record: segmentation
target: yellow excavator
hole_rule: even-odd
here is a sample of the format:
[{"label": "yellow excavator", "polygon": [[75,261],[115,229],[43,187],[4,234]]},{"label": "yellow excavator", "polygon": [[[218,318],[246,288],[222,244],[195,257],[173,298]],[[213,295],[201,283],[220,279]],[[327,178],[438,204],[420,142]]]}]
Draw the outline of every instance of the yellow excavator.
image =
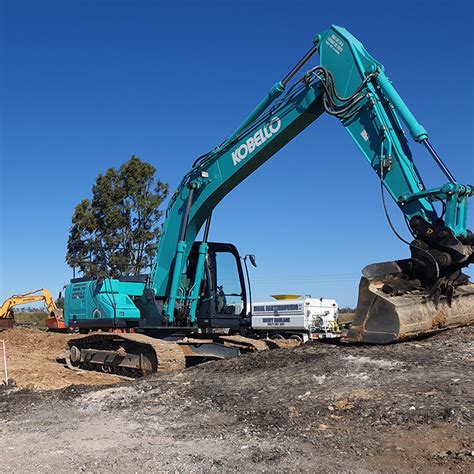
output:
[{"label": "yellow excavator", "polygon": [[63,315],[63,311],[58,308],[51,294],[47,289],[43,288],[23,294],[13,295],[5,300],[0,308],[0,329],[12,328],[14,324],[13,307],[34,302],[44,301],[46,307],[48,312],[48,316],[45,323],[47,330],[56,331],[66,331],[66,327],[64,323]]}]

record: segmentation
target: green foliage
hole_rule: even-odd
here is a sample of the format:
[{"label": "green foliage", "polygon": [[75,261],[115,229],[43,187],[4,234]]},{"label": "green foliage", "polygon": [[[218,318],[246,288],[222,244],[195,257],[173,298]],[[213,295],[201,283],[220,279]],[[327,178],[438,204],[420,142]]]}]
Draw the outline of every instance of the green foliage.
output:
[{"label": "green foliage", "polygon": [[339,324],[346,324],[353,321],[355,316],[355,313],[353,312],[346,312],[342,313],[339,313],[339,315],[338,320]]},{"label": "green foliage", "polygon": [[14,319],[16,324],[31,324],[35,327],[40,328],[45,328],[46,326],[45,322],[49,314],[43,311],[39,311],[36,307],[36,311],[31,311],[27,312],[23,311],[14,313]]},{"label": "green foliage", "polygon": [[66,261],[69,265],[80,269],[85,276],[95,275],[117,277],[128,274],[135,275],[142,273],[150,264],[156,253],[156,246],[161,233],[160,221],[163,213],[159,208],[168,194],[168,185],[155,178],[155,168],[150,164],[142,161],[137,157],[133,156],[118,169],[109,168],[104,175],[99,174],[92,189],[92,200],[84,199],[76,206],[69,235]]}]

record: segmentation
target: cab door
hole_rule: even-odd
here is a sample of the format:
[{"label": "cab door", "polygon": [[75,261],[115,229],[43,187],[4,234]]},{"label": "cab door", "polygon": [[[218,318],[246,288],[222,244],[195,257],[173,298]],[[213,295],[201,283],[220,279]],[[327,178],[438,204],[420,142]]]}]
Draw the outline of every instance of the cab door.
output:
[{"label": "cab door", "polygon": [[232,330],[238,330],[245,318],[247,298],[240,256],[235,246],[231,244],[219,243],[209,243],[209,250],[206,261],[205,270],[205,291],[201,298],[201,302],[198,314],[198,326],[202,328],[228,328]]}]

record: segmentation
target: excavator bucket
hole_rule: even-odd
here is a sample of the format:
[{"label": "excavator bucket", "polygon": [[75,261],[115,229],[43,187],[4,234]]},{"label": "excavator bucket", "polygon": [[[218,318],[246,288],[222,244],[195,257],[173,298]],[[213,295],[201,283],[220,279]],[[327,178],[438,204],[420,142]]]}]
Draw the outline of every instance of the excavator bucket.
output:
[{"label": "excavator bucket", "polygon": [[0,331],[4,330],[5,329],[9,329],[14,327],[14,319],[12,318],[7,317],[5,318],[0,318]]},{"label": "excavator bucket", "polygon": [[[365,271],[359,285],[358,303],[353,323],[343,341],[383,344],[414,338],[458,326],[468,325],[474,323],[474,284],[468,283],[456,287],[453,295],[450,300],[442,295],[436,302],[433,298],[429,298],[426,293],[418,290],[410,291],[403,294],[393,295],[386,292],[386,282],[392,275],[386,273],[377,275]],[[396,266],[395,261],[387,264],[377,264],[367,267],[385,266],[389,265]]]}]

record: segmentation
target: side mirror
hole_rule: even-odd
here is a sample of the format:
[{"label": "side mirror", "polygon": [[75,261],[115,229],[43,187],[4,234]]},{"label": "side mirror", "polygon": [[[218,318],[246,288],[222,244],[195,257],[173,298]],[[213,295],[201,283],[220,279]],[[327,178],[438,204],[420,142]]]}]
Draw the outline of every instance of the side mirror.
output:
[{"label": "side mirror", "polygon": [[256,258],[255,260],[255,255],[249,255],[250,263],[251,261],[252,266],[256,268],[257,267]]},{"label": "side mirror", "polygon": [[61,299],[62,297],[62,291],[60,291],[58,297],[58,299]]}]

